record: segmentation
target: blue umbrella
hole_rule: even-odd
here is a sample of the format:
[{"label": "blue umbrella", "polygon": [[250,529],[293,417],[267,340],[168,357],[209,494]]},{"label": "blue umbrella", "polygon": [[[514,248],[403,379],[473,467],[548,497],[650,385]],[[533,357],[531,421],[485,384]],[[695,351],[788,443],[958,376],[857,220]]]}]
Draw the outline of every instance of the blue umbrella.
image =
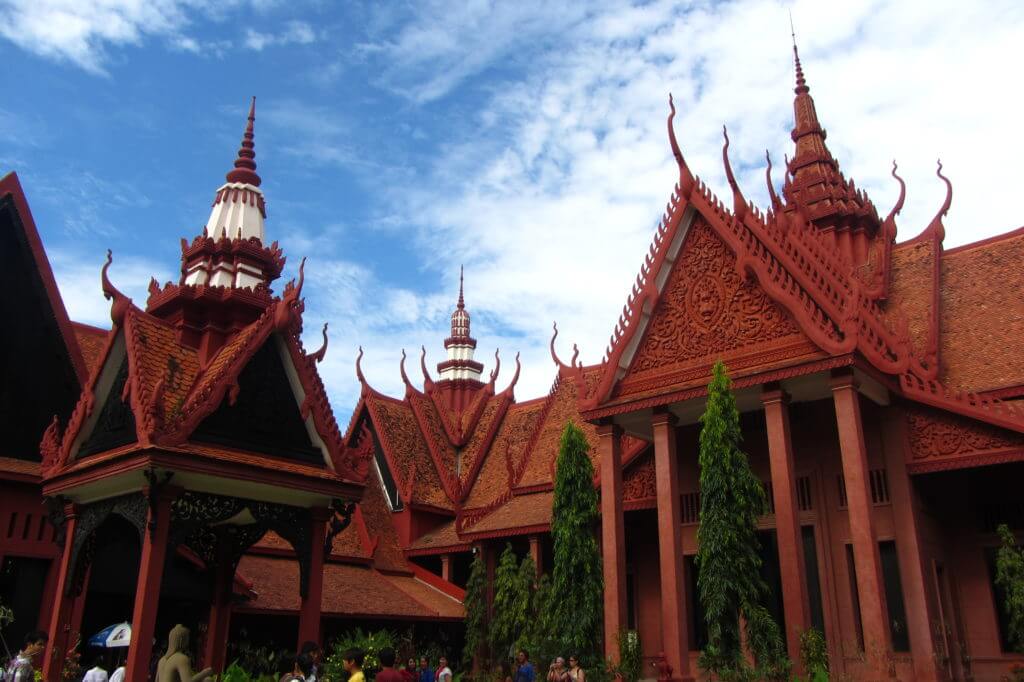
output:
[{"label": "blue umbrella", "polygon": [[126,622],[106,627],[88,640],[88,646],[107,648],[126,647],[130,646],[131,636],[131,625]]}]

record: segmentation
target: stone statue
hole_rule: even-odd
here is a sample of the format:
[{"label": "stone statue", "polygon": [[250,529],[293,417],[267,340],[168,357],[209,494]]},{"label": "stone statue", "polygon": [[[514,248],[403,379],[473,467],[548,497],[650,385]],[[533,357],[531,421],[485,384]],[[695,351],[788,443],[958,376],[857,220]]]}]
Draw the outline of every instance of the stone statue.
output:
[{"label": "stone statue", "polygon": [[207,668],[193,675],[188,654],[189,636],[189,630],[182,625],[178,624],[170,631],[167,650],[165,654],[159,661],[156,674],[156,682],[201,682],[213,674],[212,668]]}]

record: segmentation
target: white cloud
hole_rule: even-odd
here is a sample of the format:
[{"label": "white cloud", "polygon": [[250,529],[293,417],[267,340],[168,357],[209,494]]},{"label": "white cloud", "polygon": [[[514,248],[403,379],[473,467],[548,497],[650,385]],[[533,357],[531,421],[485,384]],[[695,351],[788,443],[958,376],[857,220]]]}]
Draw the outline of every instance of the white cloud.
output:
[{"label": "white cloud", "polygon": [[[690,165],[723,197],[729,197],[721,162],[721,125],[729,124],[732,162],[748,197],[765,206],[764,148],[771,149],[779,185],[783,154],[791,153],[793,71],[786,4],[769,0],[748,0],[724,4],[697,3],[681,9],[667,3],[593,9],[586,20],[558,24],[544,5],[490,11],[485,21],[470,10],[441,17],[433,6],[380,49],[395,66],[386,75],[389,84],[419,102],[428,102],[516,53],[526,76],[511,82],[498,80],[477,119],[455,131],[429,174],[413,185],[398,184],[378,222],[396,225],[396,238],[414,238],[423,268],[444,271],[445,291],[408,299],[385,296],[388,272],[375,273],[373,289],[352,292],[361,301],[347,315],[340,365],[325,365],[340,414],[358,390],[350,370],[357,342],[369,349],[363,365],[373,384],[400,394],[397,351],[427,343],[430,362],[438,361],[460,262],[467,267],[467,301],[485,363],[493,347],[524,351],[524,373],[517,395],[532,397],[546,392],[554,372],[546,348],[552,319],[559,320],[563,358],[578,340],[585,362],[599,361],[677,176],[665,133],[668,91],[676,93],[676,130]],[[944,186],[934,175],[936,156],[941,155],[955,189],[953,208],[945,221],[948,247],[1006,231],[1022,223],[1015,197],[1024,140],[1016,134],[1023,97],[1017,88],[1006,87],[1006,56],[1015,54],[1024,23],[1024,6],[1012,1],[982,8],[958,2],[819,3],[808,0],[793,5],[804,66],[831,149],[847,175],[869,192],[883,216],[894,202],[898,187],[888,174],[894,155],[908,186],[907,205],[899,220],[900,240],[911,238],[927,225],[944,198]],[[559,26],[558,49],[546,49],[546,21]],[[418,308],[422,313],[413,321],[402,316]],[[523,23],[532,11],[544,21]],[[323,299],[310,296],[311,310]]]},{"label": "white cloud", "polygon": [[[228,13],[241,7],[250,6],[260,14],[279,4],[273,0],[110,0],[0,0],[0,35],[25,50],[43,57],[73,64],[97,75],[106,75],[110,48],[141,45],[147,37],[166,37],[171,49],[199,54],[207,52],[220,56],[230,45],[224,40],[206,44],[184,33],[196,17],[222,21]],[[308,23],[290,20],[281,34],[273,35],[249,31],[245,44],[258,43],[259,49],[268,44],[308,44],[316,39]]]},{"label": "white cloud", "polygon": [[276,46],[284,46],[292,44],[306,45],[315,42],[316,34],[308,23],[301,21],[290,21],[285,24],[285,29],[278,34],[264,33],[251,29],[246,29],[245,46],[256,51],[261,51],[267,47]]}]

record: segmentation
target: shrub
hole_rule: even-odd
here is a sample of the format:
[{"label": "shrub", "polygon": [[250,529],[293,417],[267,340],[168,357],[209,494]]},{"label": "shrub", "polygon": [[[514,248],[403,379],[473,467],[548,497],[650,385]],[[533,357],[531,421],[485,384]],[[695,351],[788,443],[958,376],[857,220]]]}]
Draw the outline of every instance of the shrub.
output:
[{"label": "shrub", "polygon": [[642,676],[642,650],[639,635],[635,630],[625,630],[618,633],[619,662],[617,670],[625,682],[638,682]]},{"label": "shrub", "polygon": [[344,662],[342,655],[347,649],[358,648],[365,652],[363,667],[364,674],[367,680],[372,680],[381,667],[378,653],[384,648],[389,647],[394,648],[396,638],[393,632],[384,629],[374,632],[365,632],[359,627],[344,633],[334,640],[330,647],[330,652],[324,662],[324,673],[320,676],[335,680],[347,679],[347,674],[344,669]]},{"label": "shrub", "polygon": [[996,528],[1001,540],[996,560],[996,583],[1005,595],[1002,606],[1009,620],[1008,637],[1011,646],[1018,652],[1024,652],[1024,550],[1017,547],[1013,534],[1005,523]]}]

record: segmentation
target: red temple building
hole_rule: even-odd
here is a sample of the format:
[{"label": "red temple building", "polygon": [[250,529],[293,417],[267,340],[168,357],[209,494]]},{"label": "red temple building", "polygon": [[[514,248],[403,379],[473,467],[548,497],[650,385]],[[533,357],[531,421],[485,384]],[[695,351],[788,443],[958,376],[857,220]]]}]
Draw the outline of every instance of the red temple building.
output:
[{"label": "red temple building", "polygon": [[[905,188],[893,165],[900,198],[884,217],[833,158],[797,57],[792,157],[786,160],[780,192],[766,170],[771,205],[764,211],[746,199],[731,170],[727,135],[722,156],[733,198],[722,202],[693,174],[675,137],[671,100],[667,131],[680,174],[602,362],[561,361],[551,338],[555,377],[548,395],[520,402],[513,395],[520,368],[499,388],[500,356],[489,373],[479,361],[461,286],[443,360],[431,374],[422,350],[415,384],[401,358],[405,395],[392,397],[373,389],[356,363],[361,396],[344,434],[335,422],[315,368],[327,347],[307,353],[300,342],[303,279],[271,293],[285,256],[264,241],[265,206],[253,155],[252,122],[202,235],[183,245],[181,282],[153,286],[144,310],[118,292],[104,267],[103,292],[112,302],[111,331],[69,322],[17,179],[9,175],[0,186],[1,270],[21,295],[4,299],[11,325],[4,367],[0,513],[1,597],[49,628],[57,652],[72,633],[108,624],[119,607],[144,634],[181,620],[207,633],[199,655],[222,666],[225,635],[245,621],[315,639],[338,624],[371,620],[457,622],[472,552],[482,552],[491,572],[505,543],[533,556],[539,571],[551,570],[550,518],[558,440],[566,421],[577,421],[587,433],[601,497],[606,654],[616,657],[615,635],[625,627],[639,631],[646,663],[667,662],[677,680],[699,677],[696,658],[705,640],[694,566],[699,508],[698,433],[712,363],[721,358],[729,366],[741,414],[745,450],[769,493],[770,509],[758,526],[770,610],[783,627],[791,658],[799,660],[799,634],[813,625],[827,638],[833,673],[853,679],[998,680],[1023,656],[1011,653],[1002,598],[993,581],[997,524],[1024,531],[1020,484],[1024,479],[1024,361],[1011,345],[1024,333],[1024,229],[947,250],[942,241],[953,188],[938,167],[948,195],[931,222],[896,242]],[[110,558],[141,566],[117,586],[105,581]]]}]

